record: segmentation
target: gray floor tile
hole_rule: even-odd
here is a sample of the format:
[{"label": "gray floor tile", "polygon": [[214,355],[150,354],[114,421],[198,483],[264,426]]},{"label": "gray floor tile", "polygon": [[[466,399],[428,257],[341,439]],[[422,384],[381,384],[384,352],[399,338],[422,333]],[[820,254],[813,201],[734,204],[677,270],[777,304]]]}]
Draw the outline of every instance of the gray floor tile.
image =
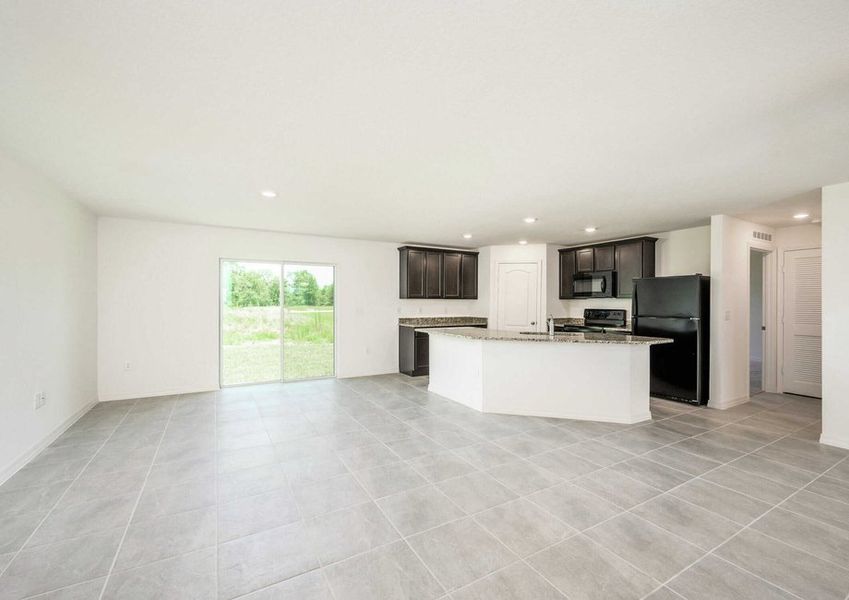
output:
[{"label": "gray floor tile", "polygon": [[777,508],[757,520],[751,527],[756,530],[823,559],[839,565],[849,565],[849,531],[833,527],[811,519]]},{"label": "gray floor tile", "polygon": [[814,481],[806,487],[806,490],[837,500],[845,502],[849,502],[849,481],[845,481],[827,476],[822,476]]},{"label": "gray floor tile", "polygon": [[444,590],[404,541],[400,541],[327,567],[324,572],[338,600],[434,600],[443,596]]},{"label": "gray floor tile", "polygon": [[731,449],[741,453],[749,453],[763,446],[766,442],[761,442],[750,438],[736,435],[724,427],[700,435],[694,439],[707,442],[713,445]]},{"label": "gray floor tile", "polygon": [[42,487],[64,481],[70,481],[76,478],[87,464],[88,459],[76,460],[38,466],[26,466],[10,477],[0,488],[0,492],[4,493],[25,488]]},{"label": "gray floor tile", "polygon": [[29,600],[99,600],[99,599],[107,578],[103,577],[97,579],[77,584],[35,596],[31,596]]},{"label": "gray floor tile", "polygon": [[349,469],[353,471],[362,470],[376,467],[391,463],[401,461],[400,457],[382,443],[351,448],[338,452],[339,456]]},{"label": "gray floor tile", "polygon": [[277,464],[270,464],[219,475],[218,480],[218,488],[219,502],[225,502],[239,498],[268,492],[287,487],[288,482],[281,466]]},{"label": "gray floor tile", "polygon": [[429,454],[434,454],[445,450],[445,448],[428,437],[421,435],[416,435],[407,438],[384,442],[392,451],[403,459],[410,459]]},{"label": "gray floor tile", "polygon": [[285,580],[317,568],[319,564],[312,550],[308,534],[302,523],[296,523],[269,530],[218,545],[218,595],[221,600],[233,598]]},{"label": "gray floor tile", "polygon": [[726,487],[773,505],[779,503],[795,492],[797,488],[792,487],[778,483],[755,474],[743,471],[727,465],[701,476],[706,480],[721,486]]},{"label": "gray floor tile", "polygon": [[425,485],[429,483],[411,467],[404,463],[394,463],[388,465],[357,472],[355,476],[372,498],[380,498]]},{"label": "gray floor tile", "polygon": [[524,557],[565,539],[576,531],[558,520],[547,511],[523,498],[495,507],[474,516],[475,520],[518,556]]},{"label": "gray floor tile", "polygon": [[52,447],[48,447],[26,465],[28,467],[44,466],[54,464],[66,463],[70,461],[79,461],[92,458],[103,446],[99,441],[98,443],[84,444],[72,446]]},{"label": "gray floor tile", "polygon": [[595,525],[621,512],[621,508],[596,496],[588,491],[571,484],[563,484],[536,493],[528,496],[529,500],[545,509],[553,515],[575,529],[582,530]]},{"label": "gray floor tile", "polygon": [[633,454],[613,447],[596,440],[588,440],[576,444],[570,445],[567,449],[568,452],[591,462],[601,467],[605,467],[633,458]]},{"label": "gray floor tile", "polygon": [[0,555],[0,575],[10,563],[15,556],[17,552],[11,552],[4,554]]},{"label": "gray floor tile", "polygon": [[692,476],[682,471],[676,470],[644,458],[638,457],[618,463],[609,468],[615,471],[659,490],[667,491],[691,479]]},{"label": "gray floor tile", "polygon": [[575,484],[614,504],[626,509],[630,508],[660,494],[659,490],[609,468],[591,474],[574,481]]},{"label": "gray floor tile", "polygon": [[554,441],[539,439],[532,434],[524,433],[498,439],[494,443],[500,447],[520,457],[527,457],[549,451],[558,447],[558,443]]},{"label": "gray floor tile", "polygon": [[37,487],[20,488],[9,491],[4,491],[6,487],[0,486],[0,515],[7,516],[23,512],[46,512],[53,507],[64,492],[70,486],[70,481],[61,481],[59,482]]},{"label": "gray floor tile", "polygon": [[511,500],[517,497],[515,493],[511,491],[485,472],[475,472],[435,484],[445,495],[468,514],[472,514]]},{"label": "gray floor tile", "polygon": [[716,551],[717,555],[766,580],[803,598],[844,600],[849,590],[849,571],[841,568],[761,534],[752,530],[745,530],[724,544]]},{"label": "gray floor tile", "polygon": [[809,483],[817,477],[817,473],[799,469],[755,455],[747,455],[729,463],[729,466],[797,489]]},{"label": "gray floor tile", "polygon": [[723,487],[698,479],[694,479],[675,489],[670,494],[743,525],[747,524],[767,511],[772,505],[763,502]]},{"label": "gray floor tile", "polygon": [[407,491],[380,499],[377,503],[397,529],[405,536],[420,532],[464,516],[463,511],[451,501],[441,492],[433,486],[429,486]]},{"label": "gray floor tile", "polygon": [[849,459],[845,459],[841,462],[830,469],[827,473],[828,476],[839,479],[845,481],[849,481]]},{"label": "gray floor tile", "polygon": [[688,438],[673,445],[672,448],[679,449],[701,457],[721,463],[726,463],[742,456],[746,452],[741,452],[726,446],[720,445],[706,441],[707,438],[701,437]]},{"label": "gray floor tile", "polygon": [[41,511],[17,513],[16,514],[0,515],[0,553],[4,553],[15,552],[19,550],[33,533],[47,514],[46,509]]},{"label": "gray floor tile", "polygon": [[125,570],[163,559],[216,545],[216,508],[206,508],[198,510],[169,515],[145,521],[134,522],[128,529],[115,565],[115,570]]},{"label": "gray floor tile", "polygon": [[55,508],[65,507],[70,505],[109,497],[136,494],[140,492],[147,474],[147,470],[137,470],[133,471],[125,471],[107,474],[99,474],[88,477],[83,475],[72,484]]},{"label": "gray floor tile", "polygon": [[467,474],[474,471],[475,467],[451,452],[443,452],[419,457],[407,462],[413,468],[430,482],[437,482]]},{"label": "gray floor tile", "polygon": [[170,487],[151,488],[145,487],[133,516],[133,521],[140,521],[191,510],[212,506],[216,504],[216,483],[213,478],[195,480]]},{"label": "gray floor tile", "polygon": [[370,502],[305,521],[305,526],[315,553],[322,565],[327,565],[399,539],[398,533],[374,503]]},{"label": "gray floor tile", "polygon": [[157,446],[152,445],[129,449],[113,449],[108,442],[103,448],[91,461],[84,472],[87,476],[110,473],[118,471],[139,470],[149,468],[152,463]]},{"label": "gray floor tile", "polygon": [[672,446],[668,446],[645,454],[644,458],[654,461],[668,467],[682,471],[694,476],[700,475],[720,466],[722,464],[715,461],[686,452]]},{"label": "gray floor tile", "polygon": [[516,560],[515,555],[510,552],[494,537],[488,533],[471,519],[462,519],[418,534],[406,540],[443,586],[449,590],[458,588],[506,566]]},{"label": "gray floor tile", "polygon": [[515,563],[503,569],[453,593],[451,599],[456,600],[565,600],[565,597],[543,578],[526,565],[522,563]]},{"label": "gray floor tile", "polygon": [[244,596],[244,600],[335,600],[321,570],[314,570],[279,583],[259,591]]},{"label": "gray floor tile", "polygon": [[656,525],[680,537],[705,550],[711,550],[728,539],[740,530],[742,526],[715,513],[708,511],[670,495],[662,495],[632,509],[634,513],[650,521]]},{"label": "gray floor tile", "polygon": [[180,459],[154,465],[149,474],[147,485],[151,487],[163,487],[175,485],[189,481],[208,478],[217,475],[214,454],[198,457],[193,457],[186,459]]},{"label": "gray floor tile", "polygon": [[216,598],[216,585],[215,572],[216,568],[215,548],[207,548],[199,551],[152,563],[137,568],[113,573],[109,579],[102,600],[212,600]]},{"label": "gray floor tile", "polygon": [[16,599],[66,587],[74,584],[104,576],[107,574],[124,531],[123,527],[113,530],[57,543],[38,546],[21,551],[0,578],[0,597],[4,600]]},{"label": "gray floor tile", "polygon": [[746,572],[723,560],[712,555],[708,555],[668,583],[668,587],[688,600],[788,600],[794,596],[751,574]]},{"label": "gray floor tile", "polygon": [[487,473],[513,492],[521,496],[527,495],[545,488],[551,487],[562,482],[561,478],[548,471],[538,467],[525,460],[517,460],[488,470]]},{"label": "gray floor tile", "polygon": [[256,447],[218,452],[217,469],[218,473],[226,473],[275,463],[278,459],[275,450],[273,446],[261,446]]},{"label": "gray floor tile", "polygon": [[781,507],[845,530],[849,530],[849,504],[803,490],[802,490],[784,502]]},{"label": "gray floor tile", "polygon": [[701,557],[704,551],[639,517],[629,513],[625,513],[586,531],[586,535],[629,562],[645,573],[660,581],[665,581]]},{"label": "gray floor tile", "polygon": [[798,468],[821,473],[840,462],[846,455],[836,449],[813,442],[788,438],[784,438],[757,451],[755,455],[760,456]]},{"label": "gray floor tile", "polygon": [[564,449],[560,449],[534,456],[527,460],[563,479],[574,479],[600,469],[600,466],[577,456]]},{"label": "gray floor tile", "polygon": [[291,484],[295,486],[321,482],[338,476],[348,472],[348,469],[338,456],[327,457],[320,455],[317,459],[307,458],[281,463],[281,469]]},{"label": "gray floor tile", "polygon": [[294,494],[303,518],[309,518],[365,502],[370,500],[369,496],[351,475],[347,474],[312,484],[293,487]]},{"label": "gray floor tile", "polygon": [[479,469],[485,470],[516,459],[516,455],[490,442],[483,443],[461,448],[454,451],[457,456]]},{"label": "gray floor tile", "polygon": [[642,597],[657,588],[660,584],[639,571],[622,559],[583,536],[578,535],[570,538],[559,544],[530,557],[527,561],[571,600],[631,600]]},{"label": "gray floor tile", "polygon": [[111,497],[54,509],[28,542],[28,547],[47,543],[51,543],[126,526],[129,520],[138,495],[130,495]]},{"label": "gray floor tile", "polygon": [[291,523],[300,519],[300,514],[296,501],[288,488],[282,488],[271,492],[237,499],[226,503],[220,504],[218,510],[218,539],[220,543]]}]

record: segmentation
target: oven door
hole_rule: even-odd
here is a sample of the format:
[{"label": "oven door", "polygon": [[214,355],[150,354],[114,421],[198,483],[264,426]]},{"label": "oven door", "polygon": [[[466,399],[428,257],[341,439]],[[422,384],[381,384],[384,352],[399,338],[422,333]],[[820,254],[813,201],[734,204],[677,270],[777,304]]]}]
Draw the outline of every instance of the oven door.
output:
[{"label": "oven door", "polygon": [[573,283],[573,297],[578,298],[605,298],[614,296],[614,283],[615,279],[612,271],[604,271],[600,272],[593,272],[579,273],[574,276]]}]

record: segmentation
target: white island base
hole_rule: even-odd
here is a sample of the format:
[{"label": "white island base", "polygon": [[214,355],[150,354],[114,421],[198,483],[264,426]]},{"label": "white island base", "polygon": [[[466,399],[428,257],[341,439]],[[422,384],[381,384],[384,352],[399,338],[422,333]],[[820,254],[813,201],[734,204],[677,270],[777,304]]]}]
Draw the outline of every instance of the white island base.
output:
[{"label": "white island base", "polygon": [[650,345],[646,343],[565,343],[523,340],[481,339],[431,331],[429,336],[430,376],[428,389],[432,392],[482,412],[599,421],[631,424],[651,419],[649,403],[649,369]]}]

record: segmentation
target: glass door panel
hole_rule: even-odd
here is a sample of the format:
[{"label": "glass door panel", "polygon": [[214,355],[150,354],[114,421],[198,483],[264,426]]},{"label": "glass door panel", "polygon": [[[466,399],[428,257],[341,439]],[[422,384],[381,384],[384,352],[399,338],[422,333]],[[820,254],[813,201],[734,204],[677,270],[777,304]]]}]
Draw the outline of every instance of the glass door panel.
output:
[{"label": "glass door panel", "polygon": [[284,320],[283,327],[283,379],[290,380],[330,377],[335,375],[335,315],[334,266],[299,264],[283,264],[283,277]]},{"label": "glass door panel", "polygon": [[278,381],[282,380],[281,309],[280,287],[282,266],[278,263],[265,263],[246,261],[221,261],[221,386]]}]

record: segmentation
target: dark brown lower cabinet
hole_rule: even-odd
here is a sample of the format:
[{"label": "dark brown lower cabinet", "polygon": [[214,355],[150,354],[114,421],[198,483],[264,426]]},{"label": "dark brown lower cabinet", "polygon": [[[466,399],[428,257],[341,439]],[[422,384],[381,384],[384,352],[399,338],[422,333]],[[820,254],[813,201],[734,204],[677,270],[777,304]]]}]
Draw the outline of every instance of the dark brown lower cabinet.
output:
[{"label": "dark brown lower cabinet", "polygon": [[[426,330],[418,329],[411,327],[399,326],[399,372],[412,376],[423,376],[429,374],[429,337]],[[486,328],[486,325],[468,325],[464,327],[473,327]]]}]

